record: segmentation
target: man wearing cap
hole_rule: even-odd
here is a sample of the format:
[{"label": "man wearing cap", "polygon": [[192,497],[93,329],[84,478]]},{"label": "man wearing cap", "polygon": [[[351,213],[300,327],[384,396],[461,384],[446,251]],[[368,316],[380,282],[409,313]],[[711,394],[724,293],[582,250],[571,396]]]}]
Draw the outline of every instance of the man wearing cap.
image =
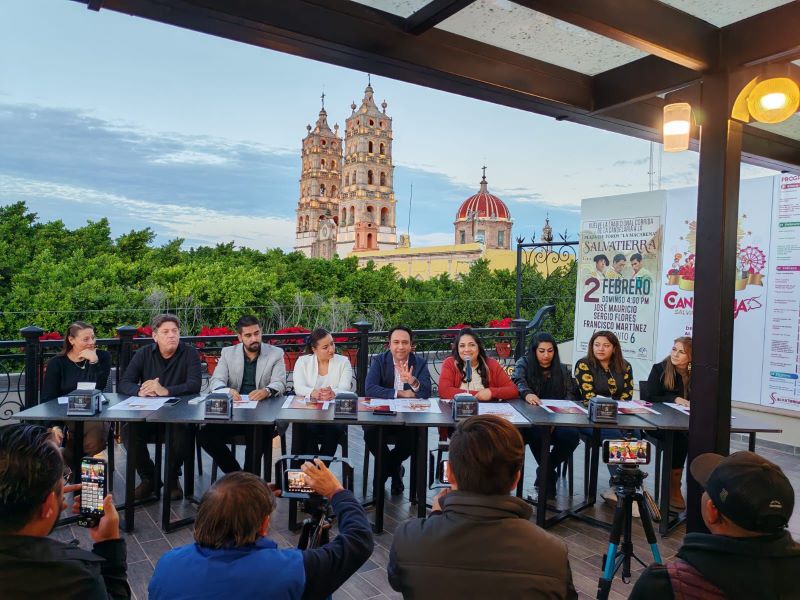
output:
[{"label": "man wearing cap", "polygon": [[725,457],[710,453],[700,455],[692,461],[690,469],[693,476],[704,488],[701,503],[702,518],[711,533],[687,533],[675,560],[666,565],[652,565],[643,571],[628,600],[714,599],[718,598],[758,600],[792,598],[798,597],[798,574],[800,570],[800,545],[793,540],[786,528],[794,507],[794,492],[788,479],[778,466],[754,453],[743,451]]}]

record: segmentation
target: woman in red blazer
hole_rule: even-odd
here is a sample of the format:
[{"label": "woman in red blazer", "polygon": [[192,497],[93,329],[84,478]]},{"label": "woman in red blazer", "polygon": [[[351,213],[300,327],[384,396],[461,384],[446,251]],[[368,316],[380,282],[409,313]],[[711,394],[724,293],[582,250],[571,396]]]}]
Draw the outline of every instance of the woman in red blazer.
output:
[{"label": "woman in red blazer", "polygon": [[[472,329],[461,329],[453,345],[452,355],[443,362],[439,382],[439,397],[443,399],[451,399],[458,393],[470,393],[480,401],[518,399],[519,393],[515,385],[499,362],[487,357],[483,344],[477,334]],[[472,382],[464,382],[466,361],[470,361],[472,368]]]}]

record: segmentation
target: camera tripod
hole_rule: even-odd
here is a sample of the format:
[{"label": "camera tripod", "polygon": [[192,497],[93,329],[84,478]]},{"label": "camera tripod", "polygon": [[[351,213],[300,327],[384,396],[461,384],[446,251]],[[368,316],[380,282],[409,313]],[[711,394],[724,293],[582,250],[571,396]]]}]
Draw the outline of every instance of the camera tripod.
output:
[{"label": "camera tripod", "polygon": [[643,480],[648,475],[636,467],[626,467],[618,466],[616,472],[611,478],[611,484],[615,489],[618,499],[610,535],[608,549],[605,559],[603,574],[599,580],[597,600],[607,600],[614,575],[622,566],[622,580],[627,583],[631,575],[631,557],[645,567],[645,563],[634,554],[631,536],[633,516],[632,511],[633,501],[637,503],[644,532],[654,558],[657,563],[662,563],[653,526],[641,490]]},{"label": "camera tripod", "polygon": [[328,543],[330,539],[330,529],[333,523],[334,518],[332,510],[328,501],[322,497],[314,497],[301,502],[301,510],[309,515],[302,523],[300,537],[298,543],[297,548],[302,550],[318,548]]}]

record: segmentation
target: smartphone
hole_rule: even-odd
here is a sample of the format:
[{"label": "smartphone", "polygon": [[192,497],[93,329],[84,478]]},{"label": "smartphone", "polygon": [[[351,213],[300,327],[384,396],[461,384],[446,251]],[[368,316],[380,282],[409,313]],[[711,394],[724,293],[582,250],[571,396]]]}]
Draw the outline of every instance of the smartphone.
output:
[{"label": "smartphone", "polygon": [[284,491],[289,493],[287,495],[293,494],[310,495],[316,493],[310,485],[304,472],[299,469],[287,469],[285,473],[285,482]]},{"label": "smartphone", "polygon": [[449,476],[448,478],[449,460],[444,460],[440,462],[439,473],[439,479],[441,483],[446,485],[450,485]]},{"label": "smartphone", "polygon": [[603,443],[603,461],[608,464],[626,465],[645,464],[649,464],[651,456],[651,446],[648,441],[632,439],[633,440],[605,440]]},{"label": "smartphone", "polygon": [[81,462],[81,506],[78,524],[84,527],[95,527],[104,515],[103,501],[107,493],[107,463],[105,459],[84,457]]},{"label": "smartphone", "polygon": [[180,398],[175,397],[177,398],[171,398],[165,401],[164,404],[166,406],[173,406],[177,405],[180,401]]}]

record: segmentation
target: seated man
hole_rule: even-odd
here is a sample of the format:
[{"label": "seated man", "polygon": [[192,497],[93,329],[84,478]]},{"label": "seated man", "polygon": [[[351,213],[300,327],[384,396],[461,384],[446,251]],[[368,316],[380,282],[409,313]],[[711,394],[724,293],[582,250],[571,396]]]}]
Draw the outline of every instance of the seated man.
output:
[{"label": "seated man", "polygon": [[[365,386],[367,396],[373,398],[430,398],[431,382],[426,359],[413,352],[413,332],[405,326],[397,326],[389,331],[389,350],[374,357],[366,377]],[[401,494],[404,489],[403,479],[404,471],[402,464],[411,454],[415,439],[414,428],[392,428],[384,433],[384,443],[381,449],[382,455],[383,486],[390,475],[392,479],[391,490],[392,494]],[[376,455],[378,431],[376,426],[364,426],[365,443],[371,454]],[[394,444],[394,449],[389,451],[389,444]]]},{"label": "seated man", "polygon": [[131,598],[126,576],[126,545],[119,532],[119,518],[110,494],[103,499],[105,514],[96,527],[88,531],[95,544],[90,552],[48,537],[65,506],[63,494],[80,490],[80,485],[64,485],[65,468],[60,452],[48,431],[40,426],[18,424],[0,427],[0,596],[5,600],[66,597],[75,598]]},{"label": "seated man", "polygon": [[794,508],[794,491],[788,479],[779,467],[755,453],[740,451],[726,457],[710,453],[700,455],[693,460],[690,467],[692,475],[705,489],[701,499],[701,516],[710,533],[687,533],[675,559],[666,565],[654,564],[647,568],[637,581],[629,598],[636,600],[669,600],[687,597],[683,590],[692,589],[692,597],[736,600],[798,598],[797,576],[800,571],[800,544],[794,541],[786,528]]},{"label": "seated man", "polygon": [[[152,320],[152,334],[155,344],[142,347],[135,354],[121,378],[118,389],[120,393],[132,396],[179,396],[199,393],[201,386],[201,362],[197,351],[192,345],[180,343],[180,323],[177,317],[171,314],[159,314]],[[136,429],[137,435],[135,454],[135,465],[141,481],[135,490],[135,499],[140,500],[148,497],[154,492],[155,466],[148,453],[147,442],[156,435],[158,426],[153,424],[139,424]],[[177,478],[178,470],[186,458],[193,456],[191,437],[187,426],[173,426],[175,434],[169,469],[170,477],[170,496],[174,501],[183,498],[183,493]],[[124,427],[123,436],[127,447],[130,431]]]},{"label": "seated man", "polygon": [[[282,395],[285,391],[286,375],[282,349],[262,342],[262,331],[258,319],[252,316],[243,316],[238,320],[236,327],[240,344],[224,348],[210,381],[210,390],[229,388],[235,401],[240,400],[241,396],[247,395],[250,400],[257,401]],[[221,470],[225,473],[242,470],[228,444],[233,437],[246,433],[248,426],[242,425],[206,425],[200,430],[199,439],[202,447],[214,459]]]},{"label": "seated man", "polygon": [[194,530],[195,543],[177,548],[163,555],[157,564],[149,586],[150,600],[231,597],[241,598],[322,599],[328,597],[346,581],[371,555],[373,547],[372,533],[364,509],[350,491],[344,489],[336,478],[318,458],[315,465],[306,461],[302,468],[312,489],[330,500],[336,517],[339,533],[335,539],[319,548],[303,550],[279,547],[267,537],[271,515],[275,507],[275,498],[268,484],[253,474],[240,471],[224,476],[205,493],[199,507]]},{"label": "seated man", "polygon": [[387,569],[389,584],[406,597],[418,599],[463,598],[518,598],[577,599],[577,594],[573,586],[566,545],[562,540],[546,532],[530,521],[532,508],[525,502],[509,493],[517,487],[525,457],[523,440],[516,428],[503,418],[489,415],[472,417],[459,423],[451,439],[447,472],[453,490],[449,493],[442,492],[435,498],[431,515],[424,519],[412,519],[399,524],[395,532]]}]

